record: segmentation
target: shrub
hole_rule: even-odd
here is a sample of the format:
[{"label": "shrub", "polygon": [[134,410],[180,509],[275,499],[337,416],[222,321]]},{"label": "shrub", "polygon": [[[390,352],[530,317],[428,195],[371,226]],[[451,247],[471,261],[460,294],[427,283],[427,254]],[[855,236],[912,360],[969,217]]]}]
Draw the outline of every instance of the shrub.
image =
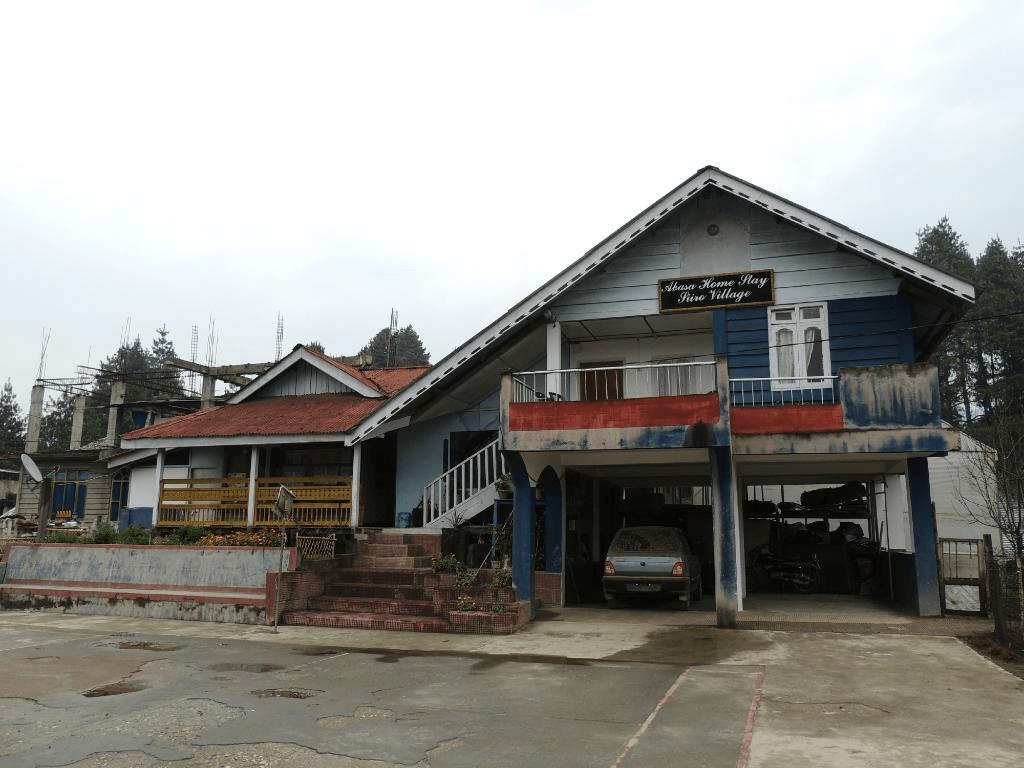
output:
[{"label": "shrub", "polygon": [[207,535],[208,531],[202,527],[196,526],[184,526],[177,529],[167,537],[166,543],[170,545],[183,546],[195,545],[200,540]]},{"label": "shrub", "polygon": [[196,544],[203,546],[243,546],[266,547],[281,546],[283,533],[275,529],[267,529],[251,531],[240,529],[223,534],[207,533],[197,540]]},{"label": "shrub", "polygon": [[478,572],[477,571],[461,568],[457,572],[454,582],[456,587],[465,588],[476,586]]},{"label": "shrub", "polygon": [[457,610],[467,612],[476,610],[476,603],[471,597],[464,595],[458,597],[456,603]]},{"label": "shrub", "polygon": [[432,565],[434,573],[457,573],[461,565],[455,555],[444,555],[432,558]]},{"label": "shrub", "polygon": [[494,602],[491,606],[491,613],[502,613],[504,610],[504,605],[499,602]]},{"label": "shrub", "polygon": [[133,544],[137,545],[150,543],[150,531],[133,526],[131,526],[116,534],[116,543],[123,544]]},{"label": "shrub", "polygon": [[49,543],[91,543],[91,538],[80,536],[76,534],[62,531],[56,531],[47,535],[46,540]]},{"label": "shrub", "polygon": [[115,527],[109,523],[105,523],[98,527],[91,541],[97,544],[112,544],[117,542],[118,533]]},{"label": "shrub", "polygon": [[502,568],[495,569],[492,580],[493,587],[502,588],[507,588],[512,586],[512,574],[510,569]]}]

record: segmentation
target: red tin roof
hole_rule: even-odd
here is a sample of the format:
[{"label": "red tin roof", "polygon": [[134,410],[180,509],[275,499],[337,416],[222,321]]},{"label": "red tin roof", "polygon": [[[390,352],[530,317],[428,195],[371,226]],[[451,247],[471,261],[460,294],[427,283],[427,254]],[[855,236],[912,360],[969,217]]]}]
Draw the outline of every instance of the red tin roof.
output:
[{"label": "red tin roof", "polygon": [[235,405],[224,405],[200,411],[124,434],[123,439],[218,437],[253,435],[331,434],[348,432],[385,403],[384,399],[367,398],[352,394],[322,394],[249,400]]}]

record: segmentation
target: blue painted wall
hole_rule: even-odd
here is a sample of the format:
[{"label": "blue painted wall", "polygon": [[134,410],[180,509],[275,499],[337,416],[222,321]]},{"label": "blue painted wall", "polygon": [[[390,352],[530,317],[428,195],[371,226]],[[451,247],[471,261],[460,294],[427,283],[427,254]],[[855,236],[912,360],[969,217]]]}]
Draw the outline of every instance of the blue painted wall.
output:
[{"label": "blue painted wall", "polygon": [[[833,300],[828,302],[830,352],[833,375],[841,368],[885,364],[915,362],[912,332],[906,329],[912,325],[910,302],[904,295],[884,296]],[[731,378],[758,378],[770,376],[769,361],[768,307],[755,307],[723,310],[717,310],[714,325],[716,354],[727,354]],[[724,342],[719,336],[725,334]]]},{"label": "blue painted wall", "polygon": [[497,430],[499,421],[498,406],[498,393],[496,389],[490,396],[466,410],[415,423],[398,431],[396,447],[397,451],[397,468],[395,493],[396,513],[411,511],[422,498],[423,487],[443,471],[443,444],[453,431]]}]

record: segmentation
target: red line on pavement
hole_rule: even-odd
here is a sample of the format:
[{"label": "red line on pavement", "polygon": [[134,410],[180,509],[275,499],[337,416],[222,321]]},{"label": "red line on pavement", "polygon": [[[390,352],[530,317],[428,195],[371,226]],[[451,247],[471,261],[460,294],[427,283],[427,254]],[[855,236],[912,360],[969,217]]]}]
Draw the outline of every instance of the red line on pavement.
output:
[{"label": "red line on pavement", "polygon": [[645,733],[660,711],[667,702],[674,694],[690,671],[692,667],[686,667],[669,688],[655,707],[631,738],[627,742],[623,750],[609,768],[619,768],[630,752],[634,749],[638,742],[640,737]]},{"label": "red line on pavement", "polygon": [[741,745],[740,755],[737,764],[737,768],[745,768],[749,761],[750,753],[750,746],[752,739],[753,729],[756,719],[760,701],[765,673],[765,668],[762,666],[758,673],[756,681],[754,694],[750,709],[748,713],[744,735]]}]

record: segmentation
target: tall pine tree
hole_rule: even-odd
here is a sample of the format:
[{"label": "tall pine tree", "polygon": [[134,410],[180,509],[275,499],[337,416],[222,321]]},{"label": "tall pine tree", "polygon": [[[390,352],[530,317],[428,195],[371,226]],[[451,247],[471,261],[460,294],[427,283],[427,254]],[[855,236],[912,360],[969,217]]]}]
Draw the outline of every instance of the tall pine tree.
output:
[{"label": "tall pine tree", "polygon": [[[939,372],[943,414],[943,418],[954,424],[970,423],[973,418],[972,399],[971,394],[974,381],[973,368],[975,362],[974,345],[974,335],[970,323],[961,322],[950,329],[935,357]],[[947,217],[942,217],[936,225],[923,228],[917,232],[918,241],[914,255],[919,258],[970,282],[975,282],[975,265],[964,240],[952,227]]]},{"label": "tall pine tree", "polygon": [[0,393],[0,468],[15,469],[18,464],[18,455],[24,450],[25,436],[25,422],[11,382],[8,378]]},{"label": "tall pine tree", "polygon": [[[397,330],[395,342],[395,355],[389,367],[419,366],[428,365],[430,356],[412,325]],[[360,351],[361,355],[366,354],[370,355],[374,367],[388,367],[388,347],[390,336],[390,329],[384,328],[374,335]]]}]

